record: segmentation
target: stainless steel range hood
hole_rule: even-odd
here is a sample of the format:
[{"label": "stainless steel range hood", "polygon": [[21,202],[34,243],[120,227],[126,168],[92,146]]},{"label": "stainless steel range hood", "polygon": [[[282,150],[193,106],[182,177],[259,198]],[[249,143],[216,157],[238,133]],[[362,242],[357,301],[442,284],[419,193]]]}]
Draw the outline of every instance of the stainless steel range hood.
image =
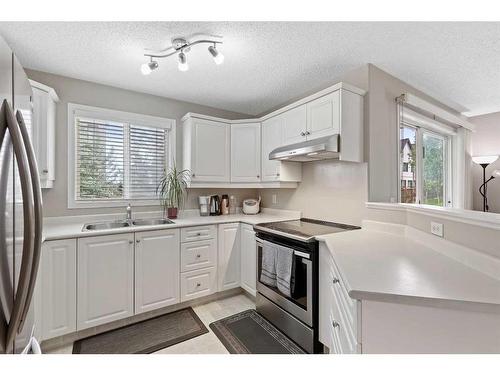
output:
[{"label": "stainless steel range hood", "polygon": [[340,144],[340,138],[339,133],[335,135],[329,136],[319,138],[290,145],[279,147],[273,150],[269,155],[269,160],[295,161],[300,162],[306,162],[318,160],[331,159],[339,158]]}]

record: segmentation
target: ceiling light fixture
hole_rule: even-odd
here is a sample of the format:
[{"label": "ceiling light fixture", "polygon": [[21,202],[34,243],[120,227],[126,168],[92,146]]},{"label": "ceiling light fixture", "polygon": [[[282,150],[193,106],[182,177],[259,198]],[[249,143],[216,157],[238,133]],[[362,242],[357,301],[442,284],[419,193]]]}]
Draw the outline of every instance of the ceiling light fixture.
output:
[{"label": "ceiling light fixture", "polygon": [[143,75],[148,75],[154,70],[158,68],[158,62],[155,61],[154,62],[152,58],[151,59],[149,63],[145,63],[141,65],[141,71]]},{"label": "ceiling light fixture", "polygon": [[222,64],[224,61],[224,55],[221,53],[216,49],[216,45],[214,44],[213,46],[209,46],[208,49],[209,53],[211,54],[213,58],[215,63],[218,65]]},{"label": "ceiling light fixture", "polygon": [[153,60],[154,59],[165,58],[173,55],[178,54],[178,69],[183,72],[187,71],[189,67],[187,63],[187,58],[186,53],[190,51],[191,47],[198,44],[211,44],[208,49],[208,50],[214,61],[218,66],[224,62],[224,55],[216,48],[217,44],[222,44],[222,37],[210,35],[198,35],[189,41],[184,38],[176,38],[172,40],[172,45],[164,50],[156,51],[146,50],[143,56],[150,57],[150,62],[141,65],[141,71],[144,75],[148,75],[154,70],[158,68],[158,62]]},{"label": "ceiling light fixture", "polygon": [[179,71],[183,72],[188,71],[189,67],[187,63],[187,59],[185,54],[183,53],[185,52],[180,52],[178,56],[178,67]]}]

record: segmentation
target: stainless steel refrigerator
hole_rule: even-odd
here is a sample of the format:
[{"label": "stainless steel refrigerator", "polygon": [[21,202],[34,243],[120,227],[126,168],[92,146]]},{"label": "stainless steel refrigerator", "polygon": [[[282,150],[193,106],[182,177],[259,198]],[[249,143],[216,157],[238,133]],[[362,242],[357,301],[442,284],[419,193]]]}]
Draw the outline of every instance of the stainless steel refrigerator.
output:
[{"label": "stainless steel refrigerator", "polygon": [[41,249],[42,211],[41,191],[37,166],[30,138],[32,111],[32,90],[24,70],[7,44],[0,37],[0,212],[0,353],[32,353],[39,352],[39,346],[34,335],[34,315],[32,302]]}]

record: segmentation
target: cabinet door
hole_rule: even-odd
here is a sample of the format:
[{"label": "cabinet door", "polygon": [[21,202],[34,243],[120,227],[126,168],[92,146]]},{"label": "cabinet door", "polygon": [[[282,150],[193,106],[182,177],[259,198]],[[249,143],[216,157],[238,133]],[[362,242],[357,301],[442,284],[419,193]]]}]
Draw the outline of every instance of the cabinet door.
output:
[{"label": "cabinet door", "polygon": [[256,295],[256,272],[257,258],[255,234],[252,226],[248,224],[241,224],[241,287],[254,296]]},{"label": "cabinet door", "polygon": [[229,224],[223,224],[219,225],[219,233],[218,237],[219,241],[218,246],[218,290],[222,291],[238,287],[240,286],[240,236],[239,223],[231,223]]},{"label": "cabinet door", "polygon": [[306,126],[307,120],[306,109],[306,105],[302,105],[285,112],[281,115],[283,119],[284,144],[291,144],[299,142],[306,140]]},{"label": "cabinet door", "polygon": [[217,182],[230,182],[230,124],[198,119],[193,119],[191,150],[192,156],[192,181]]},{"label": "cabinet door", "polygon": [[274,149],[283,145],[283,116],[277,116],[267,120],[262,123],[262,181],[279,181],[280,173],[280,161],[273,160],[269,160],[269,155]]},{"label": "cabinet door", "polygon": [[307,139],[312,139],[340,133],[340,89],[334,92],[307,103]]},{"label": "cabinet door", "polygon": [[78,301],[77,316],[77,328],[80,330],[134,315],[134,234],[119,234],[114,235],[82,238],[78,240],[78,272],[77,297]]},{"label": "cabinet door", "polygon": [[179,229],[139,232],[135,234],[135,314],[153,310],[174,304],[179,302],[180,254],[180,240]]},{"label": "cabinet door", "polygon": [[63,335],[76,331],[76,308],[77,304],[76,297],[76,239],[69,239],[67,240],[48,241],[43,244],[42,251],[41,278],[42,334],[42,339],[44,340]]},{"label": "cabinet door", "polygon": [[259,182],[261,178],[261,127],[260,123],[250,123],[248,124],[233,124],[231,127],[231,181],[236,182]]}]

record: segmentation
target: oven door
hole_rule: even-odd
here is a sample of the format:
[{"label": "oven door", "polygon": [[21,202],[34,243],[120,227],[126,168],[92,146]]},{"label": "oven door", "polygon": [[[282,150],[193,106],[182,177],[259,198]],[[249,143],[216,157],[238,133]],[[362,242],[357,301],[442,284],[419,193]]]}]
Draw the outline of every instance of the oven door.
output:
[{"label": "oven door", "polygon": [[291,248],[293,252],[295,267],[293,267],[293,275],[295,282],[295,286],[294,290],[289,297],[279,291],[277,287],[266,284],[263,280],[266,280],[262,276],[262,255],[264,247],[275,247],[279,251],[283,251],[285,247],[262,239],[257,238],[257,253],[258,257],[257,278],[257,291],[304,323],[312,328],[313,322],[313,265],[310,253]]}]

